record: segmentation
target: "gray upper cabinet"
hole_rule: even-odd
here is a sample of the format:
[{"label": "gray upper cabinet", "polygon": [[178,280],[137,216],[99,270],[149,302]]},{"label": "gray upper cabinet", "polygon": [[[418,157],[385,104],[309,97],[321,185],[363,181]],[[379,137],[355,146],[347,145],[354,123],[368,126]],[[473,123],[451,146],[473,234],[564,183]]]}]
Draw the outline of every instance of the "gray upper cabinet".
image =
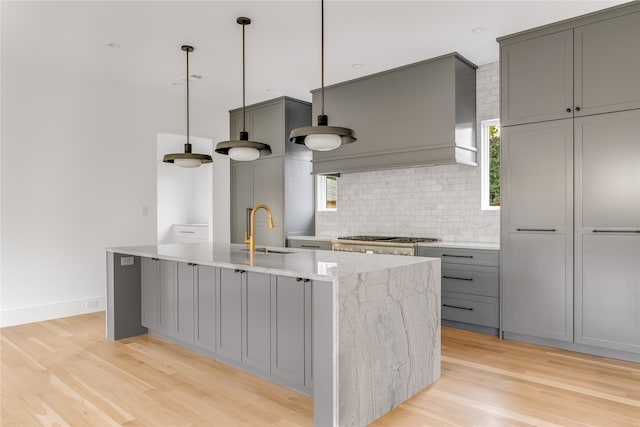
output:
[{"label": "gray upper cabinet", "polygon": [[[349,127],[355,131],[358,141],[331,151],[313,153],[313,174],[321,174],[453,163],[476,165],[475,115],[476,109],[476,66],[458,54],[453,53],[447,55],[331,86],[325,88],[325,111],[328,116],[329,125]],[[320,93],[317,89],[313,94],[313,116],[320,114]]]},{"label": "gray upper cabinet", "polygon": [[503,179],[502,184],[502,216],[501,273],[503,316],[502,328],[504,332],[568,341],[573,341],[573,249],[572,210],[573,190],[573,120],[562,120],[549,123],[538,123],[504,128],[502,134]]},{"label": "gray upper cabinet", "polygon": [[588,25],[578,27],[574,30],[575,44],[575,96],[576,116],[580,116],[640,108],[640,11]]},{"label": "gray upper cabinet", "polygon": [[631,109],[640,107],[640,6],[631,4],[585,18],[572,20],[524,33],[498,39],[501,43],[501,124],[505,126],[567,118]]},{"label": "gray upper cabinet", "polygon": [[501,50],[501,76],[502,80],[501,97],[501,122],[503,126],[572,117],[573,103],[573,30],[567,30],[506,45]]},{"label": "gray upper cabinet", "polygon": [[576,256],[575,276],[576,280],[576,342],[618,350],[640,353],[640,109],[580,118],[576,120]]},{"label": "gray upper cabinet", "polygon": [[[286,97],[283,97],[261,103],[247,106],[246,127],[249,132],[249,139],[270,144],[272,151],[272,155],[250,162],[231,162],[231,243],[243,243],[244,235],[248,230],[247,210],[259,204],[266,204],[273,212],[276,229],[269,229],[266,214],[258,211],[255,218],[256,244],[261,245],[284,247],[287,235],[312,235],[314,231],[314,181],[311,172],[311,152],[302,146],[288,142],[289,132],[296,127],[307,126],[311,124],[311,104]],[[242,128],[242,109],[230,111],[231,137],[236,138]]]}]

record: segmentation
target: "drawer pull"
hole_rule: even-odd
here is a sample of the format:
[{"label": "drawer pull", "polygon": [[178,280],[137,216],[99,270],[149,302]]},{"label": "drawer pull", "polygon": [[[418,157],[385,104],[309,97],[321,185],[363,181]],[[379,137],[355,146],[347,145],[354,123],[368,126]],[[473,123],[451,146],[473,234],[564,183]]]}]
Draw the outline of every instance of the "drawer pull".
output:
[{"label": "drawer pull", "polygon": [[594,228],[593,233],[639,233],[640,235],[640,230],[601,230],[595,229]]},{"label": "drawer pull", "polygon": [[193,267],[196,266],[198,265],[195,263],[193,263],[189,262],[188,265]]},{"label": "drawer pull", "polygon": [[475,258],[471,255],[456,255],[444,254],[441,256],[446,257],[463,258],[468,258],[470,259]]},{"label": "drawer pull", "polygon": [[297,279],[296,277],[296,281],[303,281],[305,283],[309,282],[311,280],[307,278],[302,278],[298,277]]},{"label": "drawer pull", "polygon": [[313,245],[300,245],[301,248],[310,248],[319,249],[320,247],[321,246]]},{"label": "drawer pull", "polygon": [[556,229],[554,228],[517,228],[516,231],[529,232],[556,232]]},{"label": "drawer pull", "polygon": [[151,258],[152,261],[159,261],[159,258]]},{"label": "drawer pull", "polygon": [[178,232],[181,232],[179,233],[188,234],[195,234],[195,231],[188,231],[182,230]]},{"label": "drawer pull", "polygon": [[466,281],[473,281],[473,278],[464,278],[449,276],[443,275],[442,278],[445,279],[459,280]]},{"label": "drawer pull", "polygon": [[446,304],[442,304],[443,307],[447,307],[457,309],[471,311],[473,311],[473,308],[471,307],[466,307],[451,305]]},{"label": "drawer pull", "polygon": [[242,274],[247,272],[244,270],[239,269],[235,269],[234,271],[235,273],[239,273]]}]

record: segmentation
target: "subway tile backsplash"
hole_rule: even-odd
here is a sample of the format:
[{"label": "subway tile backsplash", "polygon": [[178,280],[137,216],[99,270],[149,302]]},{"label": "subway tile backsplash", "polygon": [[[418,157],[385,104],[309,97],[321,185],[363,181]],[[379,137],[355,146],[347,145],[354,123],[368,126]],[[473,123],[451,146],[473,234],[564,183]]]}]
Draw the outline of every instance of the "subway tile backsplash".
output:
[{"label": "subway tile backsplash", "polygon": [[[334,212],[316,212],[316,235],[338,236],[362,234],[398,235],[402,236],[435,237],[450,241],[487,242],[499,242],[499,211],[482,211],[480,197],[480,168],[456,164],[448,165],[343,174],[338,181],[338,210]],[[499,117],[499,93],[498,62],[479,67],[477,71],[477,121],[479,126],[481,121]]]}]

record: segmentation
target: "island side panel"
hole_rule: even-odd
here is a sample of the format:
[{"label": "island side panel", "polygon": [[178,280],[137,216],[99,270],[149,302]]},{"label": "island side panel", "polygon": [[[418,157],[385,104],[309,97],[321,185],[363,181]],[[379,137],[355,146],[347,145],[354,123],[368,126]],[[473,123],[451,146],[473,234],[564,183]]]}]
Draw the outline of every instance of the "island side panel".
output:
[{"label": "island side panel", "polygon": [[338,342],[337,329],[337,298],[336,283],[313,280],[312,288],[312,365],[314,408],[314,426],[338,426],[338,355],[337,346]]},{"label": "island side panel", "polygon": [[441,349],[440,340],[440,259],[406,266],[358,274],[341,276],[338,290],[339,324],[339,426],[365,426],[435,382],[440,376]]},{"label": "island side panel", "polygon": [[107,252],[107,338],[114,340],[147,333],[147,328],[141,326],[141,259],[137,256]]}]

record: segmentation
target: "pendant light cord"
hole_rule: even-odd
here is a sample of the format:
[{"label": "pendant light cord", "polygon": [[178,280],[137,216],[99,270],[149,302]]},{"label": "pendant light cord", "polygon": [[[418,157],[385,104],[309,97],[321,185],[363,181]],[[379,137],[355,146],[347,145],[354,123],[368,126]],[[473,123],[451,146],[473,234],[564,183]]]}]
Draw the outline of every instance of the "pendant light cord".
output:
[{"label": "pendant light cord", "polygon": [[245,95],[245,25],[242,25],[242,89],[243,97],[242,101],[243,105],[243,131],[246,132],[246,118]]},{"label": "pendant light cord", "polygon": [[189,101],[189,51],[187,48],[186,53],[186,73],[187,101],[187,109],[186,107],[187,115],[187,144],[190,144],[189,125],[190,125],[189,118],[190,118],[189,107],[190,102]]},{"label": "pendant light cord", "polygon": [[324,115],[324,85],[325,87],[324,78],[324,0],[321,0],[321,85],[322,89],[321,94],[321,114]]}]

